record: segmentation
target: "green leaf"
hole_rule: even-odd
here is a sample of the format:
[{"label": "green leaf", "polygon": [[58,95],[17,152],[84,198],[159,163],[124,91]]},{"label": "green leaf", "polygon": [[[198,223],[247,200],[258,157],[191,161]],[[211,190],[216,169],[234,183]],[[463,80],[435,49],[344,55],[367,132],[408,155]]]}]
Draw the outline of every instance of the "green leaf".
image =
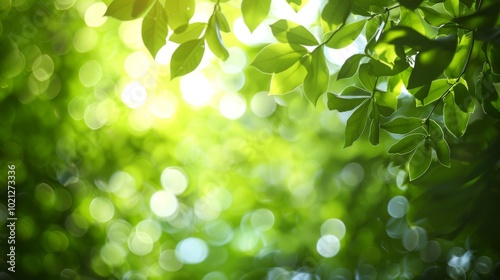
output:
[{"label": "green leaf", "polygon": [[398,134],[405,134],[423,126],[424,122],[424,120],[419,118],[411,117],[407,118],[396,118],[386,123],[381,125],[382,128],[387,131],[391,133]]},{"label": "green leaf", "polygon": [[[488,55],[489,61],[494,62],[499,62],[500,60],[500,45],[492,44],[491,43],[488,47]],[[491,63],[491,70],[493,73],[494,74],[500,75],[500,63]]]},{"label": "green leaf", "polygon": [[351,7],[352,2],[343,0],[329,0],[325,6],[323,10],[321,15],[322,19],[328,23],[331,29],[335,29],[339,26],[345,23],[346,20],[350,13]]},{"label": "green leaf", "polygon": [[345,47],[349,45],[356,40],[356,39],[360,34],[367,20],[361,20],[341,27],[332,34],[331,38],[327,41],[326,46],[336,49],[340,49]]},{"label": "green leaf", "polygon": [[143,41],[145,45],[153,57],[155,57],[160,48],[165,45],[168,34],[168,20],[167,15],[163,6],[160,2],[156,2],[155,4],[148,13],[145,17],[142,23],[142,29],[141,33]]},{"label": "green leaf", "polygon": [[175,77],[182,76],[193,71],[200,63],[204,54],[205,47],[203,39],[197,39],[181,44],[174,52],[172,56],[170,67],[171,79],[174,79]]},{"label": "green leaf", "polygon": [[165,5],[167,13],[169,20],[169,26],[174,30],[181,26],[186,25],[190,22],[189,21],[194,14],[195,8],[195,0],[181,0],[183,1],[175,0],[165,0]]},{"label": "green leaf", "polygon": [[423,106],[431,103],[439,99],[451,86],[450,82],[446,79],[438,79],[432,81],[430,85],[425,85],[420,88],[410,90],[410,93],[412,93],[416,99],[416,106]]},{"label": "green leaf", "polygon": [[347,59],[341,67],[341,68],[337,76],[337,80],[351,77],[357,72],[361,59],[366,56],[363,54],[355,54]]},{"label": "green leaf", "polygon": [[275,73],[283,71],[287,69],[297,62],[302,57],[308,53],[307,49],[302,46],[294,44],[275,43],[267,46],[262,49],[257,55],[252,64],[256,68],[265,73]]},{"label": "green leaf", "polygon": [[205,29],[207,25],[206,23],[197,22],[181,27],[177,28],[174,32],[169,38],[169,40],[176,43],[181,44],[188,41],[199,39],[201,35]]},{"label": "green leaf", "polygon": [[437,44],[432,48],[424,50],[418,53],[415,60],[415,65],[409,79],[407,88],[412,89],[430,83],[442,73],[450,63],[452,61],[456,47],[456,35],[451,35],[447,37],[435,40]]},{"label": "green leaf", "polygon": [[493,27],[497,25],[497,21],[500,15],[499,11],[500,9],[500,2],[496,1],[491,5],[486,7],[482,7],[481,10],[472,14],[457,18],[454,19],[454,22],[458,23],[462,27],[472,31],[483,27]]},{"label": "green leaf", "polygon": [[398,0],[399,3],[403,6],[409,9],[413,9],[411,10],[418,8],[423,1],[424,0]]},{"label": "green leaf", "polygon": [[370,132],[369,137],[370,143],[374,146],[378,145],[379,144],[380,130],[380,116],[378,112],[377,106],[373,106],[372,108],[371,115]]},{"label": "green leaf", "polygon": [[[401,15],[401,19],[398,25],[399,26],[407,26],[413,29],[421,34],[425,34],[426,32],[424,25],[423,25],[421,16],[414,11],[412,10],[416,8],[417,8],[420,3],[414,8],[409,8],[401,7],[400,10]],[[412,2],[419,2],[417,1],[407,0],[405,1]]]},{"label": "green leaf", "polygon": [[218,23],[216,17],[212,16],[209,20],[206,32],[204,36],[210,49],[216,56],[222,60],[226,60],[229,56],[229,54],[223,43],[220,32]]},{"label": "green leaf", "polygon": [[409,177],[411,182],[421,176],[427,171],[431,164],[432,158],[432,152],[430,148],[426,144],[423,140],[420,145],[416,148],[409,162]]},{"label": "green leaf", "polygon": [[141,17],[154,2],[153,0],[140,1],[130,0],[113,0],[107,8],[105,16],[110,16],[123,21],[133,20]]},{"label": "green leaf", "polygon": [[423,134],[411,134],[404,137],[394,144],[389,148],[388,153],[393,154],[397,154],[402,155],[407,154],[413,151],[422,144],[425,140],[425,135]]},{"label": "green leaf", "polygon": [[459,107],[462,112],[471,113],[474,111],[475,106],[473,102],[472,98],[468,90],[464,84],[462,83],[458,83],[453,87],[452,91],[454,96],[455,102],[455,104]]},{"label": "green leaf", "polygon": [[368,113],[370,106],[370,102],[371,101],[367,100],[360,105],[352,114],[347,121],[346,125],[345,136],[345,143],[344,148],[351,146],[362,134],[365,128],[367,120]]},{"label": "green leaf", "polygon": [[287,69],[283,71],[272,75],[269,93],[271,95],[282,95],[294,90],[296,88],[302,84],[307,74],[307,70],[306,69],[301,61],[297,61],[297,62]]},{"label": "green leaf", "polygon": [[444,122],[446,127],[452,134],[458,138],[462,136],[465,132],[469,120],[470,114],[466,112],[463,112],[455,102],[454,93],[452,92],[446,96],[444,100],[444,106],[443,110]]},{"label": "green leaf", "polygon": [[455,78],[459,77],[466,62],[470,47],[473,41],[472,33],[466,33],[461,37],[458,45],[456,51],[452,60],[445,70],[445,73],[448,78]]},{"label": "green leaf", "polygon": [[279,42],[298,44],[310,46],[318,45],[318,42],[314,36],[304,27],[298,24],[283,19],[276,22],[270,26],[273,34]]},{"label": "green leaf", "polygon": [[386,117],[390,116],[396,109],[397,107],[397,100],[398,96],[393,92],[384,92],[376,91],[374,95],[374,100],[377,107],[381,114]]},{"label": "green leaf", "polygon": [[418,51],[428,49],[433,47],[437,47],[435,42],[429,39],[415,30],[409,27],[405,26],[395,26],[384,32],[379,40],[379,41],[383,43],[387,43],[399,46],[407,46],[413,49]]},{"label": "green leaf", "polygon": [[332,93],[331,93],[329,94],[328,95],[328,108],[331,110],[336,110],[340,112],[344,112],[352,110],[357,107],[364,101],[368,99],[367,97],[349,97],[339,96]]},{"label": "green leaf", "polygon": [[458,18],[460,14],[460,6],[459,0],[448,0],[443,2],[444,4],[444,8],[447,13],[454,18]]},{"label": "green leaf", "polygon": [[346,88],[341,92],[341,96],[352,97],[364,97],[366,98],[371,96],[371,93],[361,88],[354,86],[350,86]]},{"label": "green leaf", "polygon": [[311,57],[311,61],[307,68],[307,74],[304,81],[304,91],[307,98],[313,105],[316,105],[318,99],[321,95],[327,91],[329,82],[329,71],[324,54],[322,47],[318,47],[312,52]]},{"label": "green leaf", "polygon": [[450,149],[448,144],[445,140],[443,131],[441,127],[437,123],[437,122],[431,119],[429,122],[429,134],[432,146],[436,152],[438,160],[443,166],[448,167],[450,166]]},{"label": "green leaf", "polygon": [[435,5],[428,7],[421,6],[419,8],[422,12],[424,16],[424,20],[428,23],[433,26],[438,27],[444,24],[449,23],[452,19],[444,10],[444,8],[442,4],[437,4],[439,5]]},{"label": "green leaf", "polygon": [[271,0],[242,0],[241,9],[243,17],[244,22],[252,33],[257,27],[267,16],[269,12],[271,4]]},{"label": "green leaf", "polygon": [[376,78],[373,74],[371,65],[367,63],[365,63],[360,66],[359,71],[358,77],[362,84],[367,90],[372,91],[375,87]]},{"label": "green leaf", "polygon": [[227,19],[224,14],[220,11],[216,11],[215,14],[215,18],[219,28],[221,32],[229,33],[231,30],[229,23],[227,20]]}]

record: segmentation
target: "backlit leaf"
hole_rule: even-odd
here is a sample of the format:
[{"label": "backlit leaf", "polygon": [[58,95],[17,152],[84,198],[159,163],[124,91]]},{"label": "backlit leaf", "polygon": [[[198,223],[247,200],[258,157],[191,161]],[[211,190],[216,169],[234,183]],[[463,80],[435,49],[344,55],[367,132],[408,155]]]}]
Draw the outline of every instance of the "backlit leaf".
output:
[{"label": "backlit leaf", "polygon": [[169,20],[169,26],[174,30],[181,26],[188,24],[190,19],[194,15],[195,7],[195,0],[181,0],[183,1],[175,0],[165,0],[165,6]]},{"label": "backlit leaf", "polygon": [[440,163],[444,166],[449,167],[451,163],[450,162],[450,150],[449,146],[444,137],[443,131],[440,125],[437,124],[437,122],[431,119],[429,122],[429,134],[432,146],[436,152],[437,158]]},{"label": "backlit leaf", "polygon": [[251,32],[253,32],[261,22],[265,19],[269,12],[271,3],[271,0],[242,0],[241,9],[243,17],[244,22]]},{"label": "backlit leaf", "polygon": [[359,35],[363,29],[366,20],[361,20],[341,27],[341,28],[333,33],[331,37],[325,45],[331,48],[338,49],[344,48],[349,45],[356,40]]},{"label": "backlit leaf", "polygon": [[220,32],[219,25],[215,16],[212,16],[209,20],[205,35],[206,41],[210,49],[216,56],[222,60],[226,60],[229,56],[229,54],[223,43]]},{"label": "backlit leaf", "polygon": [[402,155],[407,154],[413,151],[425,141],[425,135],[423,134],[411,134],[404,137],[394,144],[389,148],[388,153],[393,154],[398,154]]},{"label": "backlit leaf", "polygon": [[358,77],[362,84],[367,90],[372,91],[374,90],[375,86],[376,79],[374,75],[373,74],[371,65],[367,63],[365,63],[360,66],[359,71]]},{"label": "backlit leaf", "polygon": [[359,106],[352,114],[347,121],[346,125],[345,134],[345,143],[344,148],[351,146],[362,134],[365,128],[367,120],[368,112],[369,112],[370,104],[369,100],[367,100]]},{"label": "backlit leaf", "polygon": [[199,39],[201,35],[205,29],[207,25],[206,23],[197,22],[188,25],[184,27],[180,27],[174,31],[174,32],[169,38],[169,40],[176,43],[181,44],[188,41]]},{"label": "backlit leaf", "polygon": [[399,3],[403,6],[409,9],[414,9],[418,8],[423,1],[424,0],[398,0]]},{"label": "backlit leaf", "polygon": [[167,15],[163,6],[160,2],[156,2],[155,4],[148,13],[145,17],[142,23],[142,31],[141,33],[143,41],[145,45],[153,57],[155,57],[160,48],[165,45],[169,30],[168,29],[168,22]]},{"label": "backlit leaf", "polygon": [[445,74],[446,74],[448,78],[455,78],[459,77],[466,62],[470,47],[473,42],[472,33],[466,33],[460,38],[460,42],[457,47],[456,51],[452,60],[445,70]]},{"label": "backlit leaf", "polygon": [[[147,9],[154,1],[150,0],[145,1],[125,0],[113,0],[107,8],[105,16],[110,16],[120,20],[127,21],[136,19],[140,17],[145,13]],[[141,2],[140,5],[138,3],[136,6],[136,2]]]},{"label": "backlit leaf", "polygon": [[285,94],[293,90],[302,84],[307,74],[307,70],[303,65],[301,61],[297,61],[297,62],[287,69],[278,73],[274,73],[272,76],[271,81],[269,92],[270,95],[280,95]]},{"label": "backlit leaf", "polygon": [[341,67],[341,68],[337,76],[337,80],[341,79],[346,78],[352,77],[357,71],[358,70],[361,59],[366,56],[363,54],[355,54],[347,59]]},{"label": "backlit leaf", "polygon": [[379,144],[380,128],[380,116],[378,112],[377,106],[372,106],[371,117],[370,130],[369,139],[371,144],[375,146]]},{"label": "backlit leaf", "polygon": [[173,53],[170,66],[171,78],[172,79],[179,76],[182,76],[193,71],[200,63],[204,54],[205,49],[204,40],[198,39],[181,44]]},{"label": "backlit leaf", "polygon": [[329,25],[331,29],[335,29],[339,26],[344,23],[348,16],[350,12],[351,8],[351,1],[339,0],[329,0],[325,6],[323,10],[321,15],[322,19],[326,21]]},{"label": "backlit leaf", "polygon": [[332,93],[328,94],[328,108],[331,110],[336,110],[340,112],[343,112],[352,110],[360,105],[363,101],[367,100],[367,98],[365,97],[353,97],[339,96]]},{"label": "backlit leaf", "polygon": [[424,140],[415,150],[409,162],[409,175],[410,181],[414,180],[418,178],[424,174],[428,169],[431,164],[432,158],[432,152],[430,148],[426,144]]},{"label": "backlit leaf", "polygon": [[455,102],[453,92],[445,96],[444,103],[443,113],[445,126],[451,133],[457,137],[462,136],[465,132],[469,120],[470,114],[466,112],[464,112],[459,108]]},{"label": "backlit leaf", "polygon": [[283,19],[276,22],[270,26],[274,36],[281,42],[285,43],[289,43],[305,45],[310,46],[318,45],[318,42],[314,36],[304,27],[298,24]]},{"label": "backlit leaf", "polygon": [[321,95],[327,91],[329,82],[329,71],[324,54],[322,47],[318,47],[312,52],[311,57],[311,61],[307,68],[307,74],[304,81],[304,91],[307,98],[313,105],[316,105],[318,99]]},{"label": "backlit leaf", "polygon": [[252,63],[252,65],[261,71],[267,73],[275,73],[283,71],[290,67],[298,61],[305,55],[309,52],[302,46],[298,45],[294,45],[282,43],[275,43],[265,47],[258,53],[256,57]]}]

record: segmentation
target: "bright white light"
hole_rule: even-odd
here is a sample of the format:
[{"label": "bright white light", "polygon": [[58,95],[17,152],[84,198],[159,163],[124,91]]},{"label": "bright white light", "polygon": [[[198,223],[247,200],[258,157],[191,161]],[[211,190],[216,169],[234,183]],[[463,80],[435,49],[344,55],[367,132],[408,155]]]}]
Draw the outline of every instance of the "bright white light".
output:
[{"label": "bright white light", "polygon": [[164,189],[176,195],[182,194],[186,189],[188,185],[188,178],[184,171],[179,167],[168,167],[162,171],[161,178],[161,183]]},{"label": "bright white light", "polygon": [[147,92],[143,85],[136,81],[134,81],[130,83],[123,89],[122,94],[122,100],[128,107],[133,109],[141,107],[145,102],[147,98]]},{"label": "bright white light", "polygon": [[277,107],[276,102],[274,98],[268,95],[268,92],[263,91],[256,94],[253,97],[250,104],[251,109],[254,114],[262,118],[265,118],[273,114]]},{"label": "bright white light", "polygon": [[167,218],[175,213],[178,207],[178,200],[173,193],[163,190],[162,191],[158,191],[153,194],[150,200],[150,207],[153,213],[160,217]]},{"label": "bright white light", "polygon": [[85,12],[85,16],[84,16],[86,24],[91,27],[98,27],[102,25],[106,22],[108,17],[105,17],[104,15],[107,9],[107,7],[105,3],[101,2],[96,2],[89,6]]},{"label": "bright white light", "polygon": [[92,200],[92,201],[89,208],[91,216],[97,221],[100,222],[107,222],[113,217],[115,209],[111,201],[108,199],[104,197],[97,197]]},{"label": "bright white light", "polygon": [[149,61],[148,57],[145,53],[141,51],[137,51],[127,56],[124,67],[128,75],[133,78],[139,78],[145,75],[147,72],[149,68]]},{"label": "bright white light", "polygon": [[322,224],[321,228],[321,232],[322,236],[329,235],[333,235],[337,237],[340,240],[345,236],[346,230],[345,224],[340,220],[338,219],[328,219]]},{"label": "bright white light", "polygon": [[325,55],[328,60],[339,67],[344,64],[345,61],[354,54],[363,53],[367,42],[364,36],[359,36],[354,42],[344,48],[341,49],[325,48]]},{"label": "bright white light", "polygon": [[183,240],[177,245],[176,250],[176,254],[179,259],[184,263],[189,264],[196,264],[200,263],[204,261],[208,255],[209,250],[208,246],[205,241],[195,237],[191,237]]},{"label": "bright white light", "polygon": [[[252,46],[270,43],[276,41],[268,25],[273,24],[274,20],[269,21],[265,21],[251,33],[247,26],[245,24],[242,17],[238,17],[234,22],[233,27],[233,33],[239,41],[248,46]],[[277,0],[272,2],[278,2]]]},{"label": "bright white light", "polygon": [[244,99],[244,98],[237,94],[225,94],[221,99],[219,105],[219,110],[223,116],[229,119],[234,120],[240,118],[245,113],[246,109],[246,103]]},{"label": "bright white light", "polygon": [[168,44],[166,44],[161,48],[160,49],[156,55],[155,59],[156,63],[160,64],[161,65],[166,65],[170,64],[170,61],[173,54],[179,45],[177,43],[168,41]]},{"label": "bright white light", "polygon": [[227,60],[223,61],[219,60],[219,62],[223,71],[227,74],[234,74],[241,73],[247,62],[247,56],[245,52],[240,48],[236,47],[230,47],[229,49],[228,47],[229,56]]},{"label": "bright white light", "polygon": [[335,256],[339,252],[340,248],[340,243],[339,239],[335,236],[331,235],[327,235],[323,236],[318,240],[316,248],[319,254],[324,257],[329,258]]},{"label": "bright white light", "polygon": [[210,103],[214,94],[214,90],[210,82],[203,74],[195,72],[181,77],[180,86],[184,100],[189,104],[196,107],[201,107],[206,105]]}]

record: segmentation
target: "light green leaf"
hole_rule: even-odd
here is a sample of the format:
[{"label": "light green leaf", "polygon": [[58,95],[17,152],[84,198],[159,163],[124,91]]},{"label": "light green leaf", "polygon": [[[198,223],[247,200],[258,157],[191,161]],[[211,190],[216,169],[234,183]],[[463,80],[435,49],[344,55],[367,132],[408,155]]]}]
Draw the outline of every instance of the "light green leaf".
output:
[{"label": "light green leaf", "polygon": [[224,61],[229,57],[229,54],[223,43],[221,36],[216,16],[212,16],[209,20],[206,32],[204,36],[209,47],[212,52],[219,58]]},{"label": "light green leaf", "polygon": [[346,87],[341,93],[341,96],[352,97],[370,97],[371,95],[371,93],[361,88],[354,86],[348,86],[350,87]]},{"label": "light green leaf", "polygon": [[338,49],[344,48],[354,42],[361,32],[367,20],[361,20],[341,27],[333,33],[331,37],[325,45],[331,48]]},{"label": "light green leaf", "polygon": [[355,97],[339,96],[332,93],[331,93],[329,94],[328,95],[328,108],[331,110],[336,110],[340,112],[344,112],[352,110],[357,107],[364,101],[368,99],[367,97]]},{"label": "light green leaf", "polygon": [[357,71],[358,70],[361,59],[366,56],[363,54],[355,54],[347,59],[341,67],[341,68],[337,76],[337,80],[341,79],[346,78],[352,77]]},{"label": "light green leaf", "polygon": [[431,164],[432,158],[432,152],[430,148],[426,144],[424,140],[416,149],[411,158],[409,162],[409,177],[411,182],[421,176],[427,171]]},{"label": "light green leaf", "polygon": [[[421,34],[425,34],[425,28],[422,22],[422,19],[420,15],[413,11],[416,7],[414,8],[409,8],[401,7],[400,9],[401,15],[401,19],[398,25],[401,26],[407,26],[413,29]],[[411,0],[408,2],[419,2],[417,1],[411,1]]]},{"label": "light green leaf", "polygon": [[362,134],[365,128],[367,120],[368,112],[369,112],[370,104],[369,100],[367,100],[359,106],[352,114],[347,121],[346,125],[345,136],[345,143],[344,148],[351,146]]},{"label": "light green leaf", "polygon": [[163,6],[160,2],[156,2],[155,4],[148,13],[145,17],[142,23],[142,29],[141,33],[143,41],[145,45],[153,57],[155,57],[160,48],[165,45],[169,30],[168,29],[168,20],[167,15]]},{"label": "light green leaf", "polygon": [[106,11],[105,16],[110,16],[123,21],[133,20],[141,17],[154,2],[153,0],[138,1],[132,0],[115,0],[111,2]]},{"label": "light green leaf", "polygon": [[227,20],[227,19],[224,14],[220,11],[216,11],[215,13],[216,21],[221,32],[229,33],[231,30],[229,23]]},{"label": "light green leaf", "polygon": [[397,107],[397,100],[398,96],[393,92],[386,92],[376,91],[374,97],[375,102],[377,105],[381,114],[386,117],[390,116],[396,109]]},{"label": "light green leaf", "polygon": [[445,73],[448,78],[455,78],[459,77],[466,62],[470,47],[473,42],[472,33],[467,33],[460,38],[460,42],[457,47],[456,51],[452,60],[445,70]]},{"label": "light green leaf", "polygon": [[167,13],[169,20],[169,26],[174,30],[181,26],[186,25],[190,22],[189,21],[194,14],[195,8],[195,0],[181,0],[183,1],[175,0],[165,0],[165,5]]},{"label": "light green leaf", "polygon": [[381,125],[382,128],[387,131],[391,133],[398,134],[405,134],[410,132],[418,128],[423,126],[424,122],[424,120],[419,118],[411,117],[407,118],[397,118],[390,121],[386,123]]},{"label": "light green leaf", "polygon": [[452,92],[446,96],[444,100],[444,106],[443,110],[444,122],[447,129],[456,137],[461,137],[465,133],[469,119],[470,115],[468,112],[463,112],[455,102],[454,93]]},{"label": "light green leaf", "polygon": [[411,134],[404,137],[394,144],[389,148],[388,153],[393,154],[397,154],[402,155],[407,154],[413,151],[422,144],[425,140],[425,135],[423,134]]},{"label": "light green leaf", "polygon": [[460,15],[460,6],[459,0],[448,0],[443,2],[445,11],[452,17],[454,18],[458,18]]},{"label": "light green leaf", "polygon": [[371,65],[367,63],[365,63],[360,66],[358,76],[361,83],[367,90],[372,91],[374,90],[376,83],[375,85],[376,80],[375,76],[373,74]]},{"label": "light green leaf", "polygon": [[418,8],[423,1],[424,0],[398,0],[399,3],[403,6],[409,9],[413,9],[411,10]]},{"label": "light green leaf", "polygon": [[327,22],[332,30],[345,23],[346,20],[350,13],[352,2],[343,0],[329,0],[325,6],[322,12],[321,16],[323,20]]},{"label": "light green leaf", "polygon": [[204,54],[205,49],[204,40],[198,39],[181,44],[174,52],[172,56],[170,67],[171,79],[174,79],[175,77],[182,76],[193,71],[200,63]]},{"label": "light green leaf", "polygon": [[273,34],[279,42],[298,44],[310,46],[318,45],[318,41],[316,39],[306,28],[301,25],[283,19],[276,22],[270,26]]},{"label": "light green leaf", "polygon": [[327,91],[329,82],[329,71],[324,54],[322,47],[318,47],[312,52],[311,57],[311,61],[307,68],[307,73],[306,77],[304,81],[304,91],[307,98],[313,105],[316,105],[318,99],[323,93]]},{"label": "light green leaf", "polygon": [[410,90],[410,94],[411,92],[417,100],[416,101],[416,106],[423,106],[431,103],[439,99],[446,91],[451,86],[450,82],[446,79],[438,79],[432,81],[430,85],[425,85],[420,88]]},{"label": "light green leaf", "polygon": [[271,0],[242,0],[241,9],[243,17],[244,22],[252,33],[257,27],[267,16],[270,10]]},{"label": "light green leaf", "polygon": [[171,36],[170,36],[169,40],[176,43],[181,44],[188,41],[199,39],[201,35],[205,29],[207,25],[206,23],[197,22],[181,27],[177,28]]},{"label": "light green leaf", "polygon": [[437,43],[434,47],[424,50],[418,53],[415,60],[415,65],[409,79],[407,88],[412,89],[430,83],[440,75],[446,68],[449,65],[453,58],[457,44],[456,35],[454,34],[445,38],[441,38],[433,41]]},{"label": "light green leaf", "polygon": [[298,61],[289,68],[283,71],[272,75],[269,93],[271,95],[282,95],[294,90],[296,88],[302,84],[307,74],[307,70],[306,69],[301,62],[302,61]]},{"label": "light green leaf", "polygon": [[302,46],[294,44],[274,43],[263,48],[257,55],[252,64],[256,68],[265,73],[275,73],[283,71],[291,66],[301,59],[304,55],[308,54],[307,49]]}]

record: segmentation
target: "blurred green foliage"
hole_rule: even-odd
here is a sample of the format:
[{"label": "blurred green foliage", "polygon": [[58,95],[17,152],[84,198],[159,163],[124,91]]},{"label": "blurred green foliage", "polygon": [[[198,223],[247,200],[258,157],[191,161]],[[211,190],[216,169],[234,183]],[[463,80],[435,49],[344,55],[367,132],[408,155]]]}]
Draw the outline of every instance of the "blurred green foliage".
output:
[{"label": "blurred green foliage", "polygon": [[0,0],[0,126],[2,185],[9,165],[16,165],[16,273],[7,272],[7,188],[0,199],[2,279],[346,279],[490,279],[500,277],[499,173],[498,74],[498,4],[493,1],[361,1],[276,1],[142,1],[120,0],[102,2],[61,0],[42,2],[27,0]]}]

